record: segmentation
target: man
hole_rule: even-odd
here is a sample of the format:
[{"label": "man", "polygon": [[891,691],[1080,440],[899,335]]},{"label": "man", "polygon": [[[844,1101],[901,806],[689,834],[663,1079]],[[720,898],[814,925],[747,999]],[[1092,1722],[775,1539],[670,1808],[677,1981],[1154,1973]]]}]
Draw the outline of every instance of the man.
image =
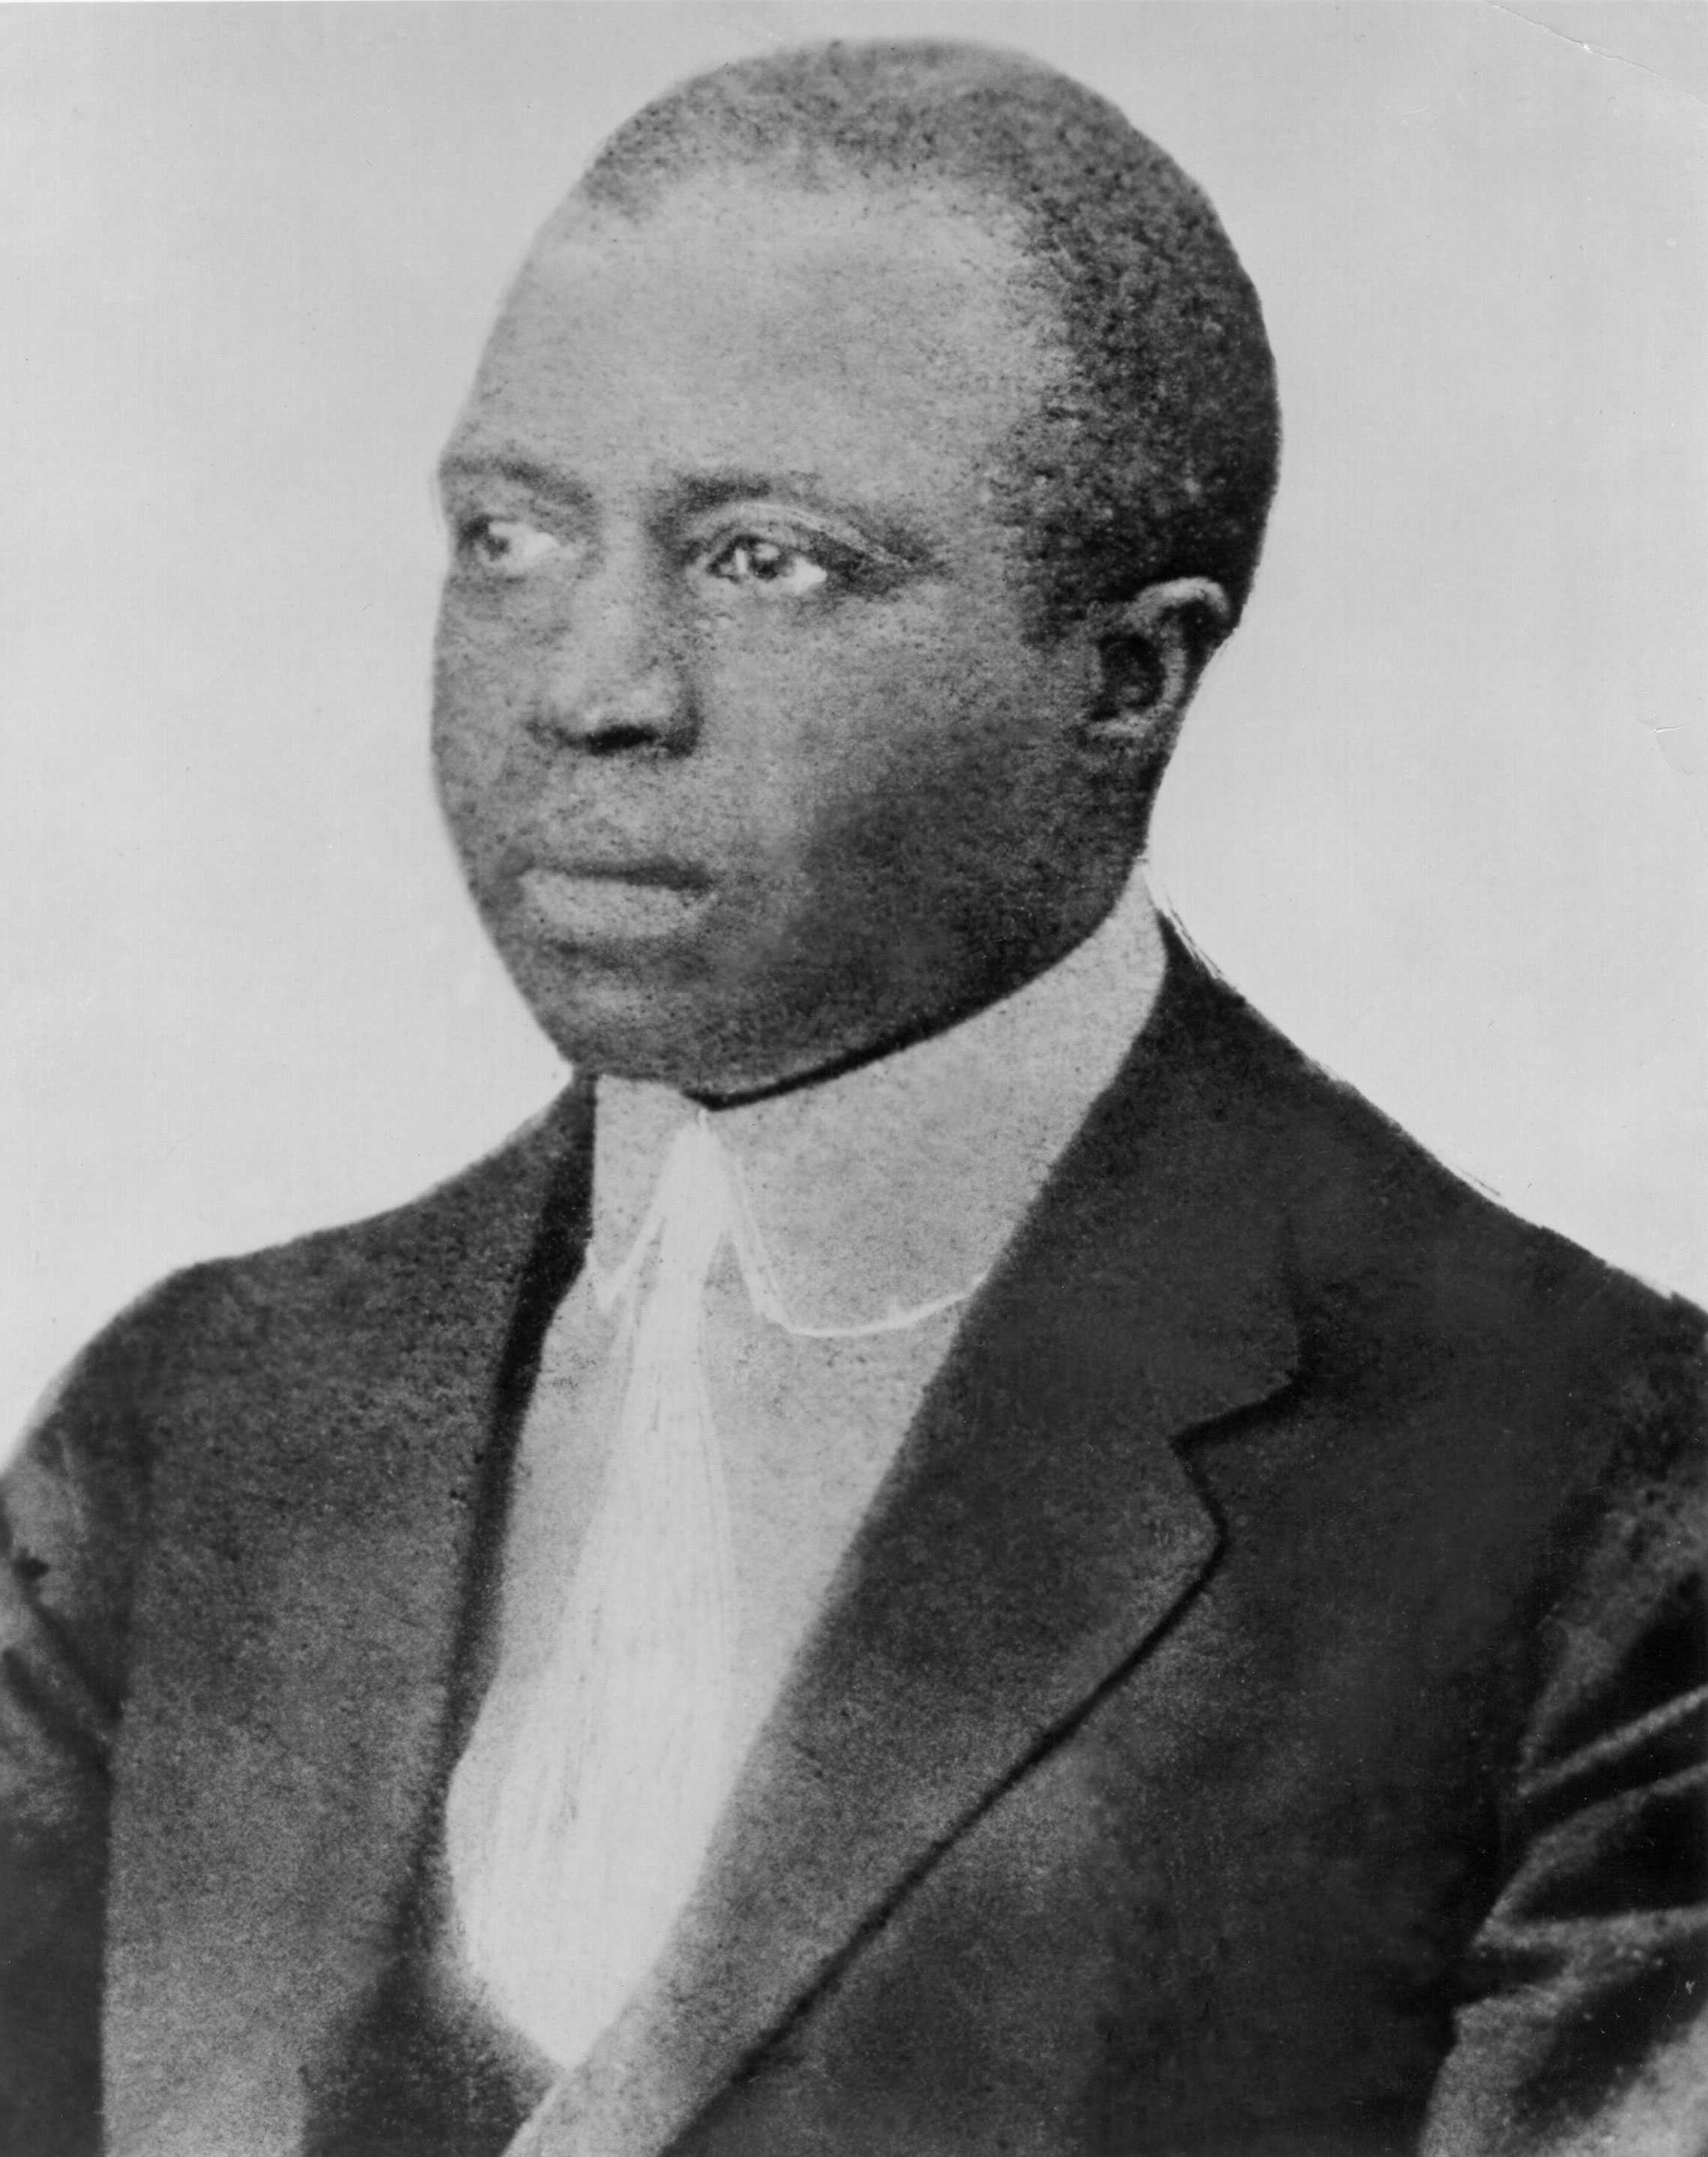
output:
[{"label": "man", "polygon": [[576,1079],[551,1114],[463,1177],[383,1220],[169,1281],[87,1351],[13,1476],[6,1723],[8,2146],[33,2152],[1219,2152],[1697,2151],[1704,2143],[1700,1320],[1470,1193],[1278,1039],[1155,915],[1134,868],[1153,794],[1196,679],[1246,600],[1275,471],[1273,380],[1256,299],[1202,196],[1100,100],[1030,63],[959,48],[835,48],[743,64],[676,90],[620,131],[541,238],[502,313],[443,469],[454,553],[439,635],[435,745],[446,814],[493,940]]}]

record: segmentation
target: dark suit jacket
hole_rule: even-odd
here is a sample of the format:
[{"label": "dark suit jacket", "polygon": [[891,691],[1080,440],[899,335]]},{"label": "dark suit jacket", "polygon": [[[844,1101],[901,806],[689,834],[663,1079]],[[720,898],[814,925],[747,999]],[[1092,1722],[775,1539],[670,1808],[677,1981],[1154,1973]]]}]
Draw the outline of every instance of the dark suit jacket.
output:
[{"label": "dark suit jacket", "polygon": [[[1250,2157],[1609,2151],[1698,2157],[1708,2144],[1705,1970],[1701,1318],[1494,1208],[1296,1054],[1177,945],[1160,1008],[966,1319],[748,1769],[671,1956],[584,2072],[546,2098],[525,2146],[545,2157],[919,2153]],[[102,2056],[110,2147],[133,2157],[336,2157],[500,2149],[542,2093],[435,2005],[421,1954],[443,1789],[475,1699],[507,1459],[546,1320],[579,1263],[590,1148],[589,1103],[578,1092],[494,1157],[399,1213],[169,1281],[89,1350],[15,1473],[5,1724],[4,2149],[29,2157],[94,2150]]]}]

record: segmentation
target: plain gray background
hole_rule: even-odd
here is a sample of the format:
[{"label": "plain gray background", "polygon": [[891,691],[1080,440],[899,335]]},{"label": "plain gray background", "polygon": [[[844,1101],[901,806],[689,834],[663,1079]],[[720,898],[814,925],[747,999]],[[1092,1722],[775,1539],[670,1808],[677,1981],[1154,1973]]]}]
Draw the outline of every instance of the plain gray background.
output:
[{"label": "plain gray background", "polygon": [[502,289],[534,228],[604,131],[669,80],[736,53],[825,34],[983,36],[1051,58],[1112,96],[1207,186],[1263,293],[1279,361],[1288,445],[1271,543],[1249,617],[1201,694],[1155,827],[1155,883],[1203,949],[1297,1039],[1505,1201],[1651,1277],[1708,1298],[1708,12],[1695,5],[718,5],[0,9],[0,471],[5,1068],[0,1426],[13,1426],[56,1367],[114,1308],[169,1268],[403,1200],[500,1139],[563,1079],[480,939],[436,822],[424,756],[428,648],[442,545],[427,480]]}]

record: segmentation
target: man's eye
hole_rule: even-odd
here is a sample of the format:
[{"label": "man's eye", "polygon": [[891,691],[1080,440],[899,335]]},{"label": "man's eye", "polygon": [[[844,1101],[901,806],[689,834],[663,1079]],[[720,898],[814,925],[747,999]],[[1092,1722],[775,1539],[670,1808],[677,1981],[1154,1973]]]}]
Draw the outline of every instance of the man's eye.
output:
[{"label": "man's eye", "polygon": [[708,574],[733,583],[756,586],[785,596],[800,597],[823,586],[828,580],[831,570],[800,548],[748,534],[729,539],[710,555],[705,564]]},{"label": "man's eye", "polygon": [[519,519],[481,517],[466,525],[460,538],[459,550],[465,559],[486,574],[503,577],[521,577],[560,548],[562,542],[552,534]]}]

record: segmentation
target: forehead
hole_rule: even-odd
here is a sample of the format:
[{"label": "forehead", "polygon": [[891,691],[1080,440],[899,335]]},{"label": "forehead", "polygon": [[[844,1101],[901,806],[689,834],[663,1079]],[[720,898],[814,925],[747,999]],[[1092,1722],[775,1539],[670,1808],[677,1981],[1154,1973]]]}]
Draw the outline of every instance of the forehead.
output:
[{"label": "forehead", "polygon": [[906,482],[912,492],[974,481],[1010,431],[1031,412],[1062,364],[1054,317],[1037,296],[1016,235],[948,198],[905,196],[856,185],[813,193],[758,176],[737,175],[681,187],[639,220],[570,201],[538,243],[497,322],[450,452],[455,459],[516,456],[574,469],[568,476],[663,481],[684,471],[728,466],[830,472],[857,492]]}]

